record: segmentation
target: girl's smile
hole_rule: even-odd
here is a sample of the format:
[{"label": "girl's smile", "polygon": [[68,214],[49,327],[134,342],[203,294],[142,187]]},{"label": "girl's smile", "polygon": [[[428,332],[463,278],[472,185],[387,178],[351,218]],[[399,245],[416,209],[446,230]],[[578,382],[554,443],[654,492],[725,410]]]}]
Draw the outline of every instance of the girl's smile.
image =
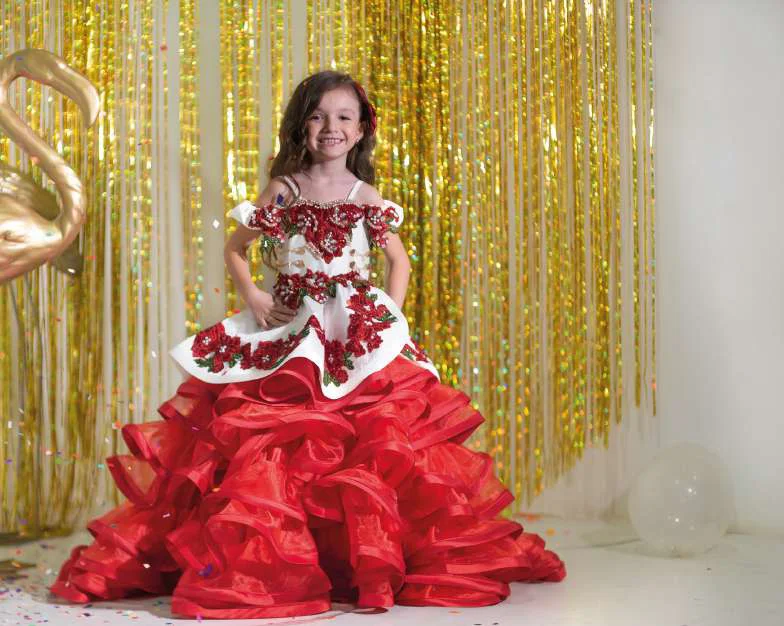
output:
[{"label": "girl's smile", "polygon": [[319,143],[323,145],[329,146],[336,145],[343,142],[343,139],[335,137],[319,137]]},{"label": "girl's smile", "polygon": [[360,124],[360,104],[352,89],[344,87],[338,87],[324,93],[318,105],[306,119],[307,148],[316,161],[323,160],[330,160],[343,157],[355,146],[362,136],[362,132]]}]

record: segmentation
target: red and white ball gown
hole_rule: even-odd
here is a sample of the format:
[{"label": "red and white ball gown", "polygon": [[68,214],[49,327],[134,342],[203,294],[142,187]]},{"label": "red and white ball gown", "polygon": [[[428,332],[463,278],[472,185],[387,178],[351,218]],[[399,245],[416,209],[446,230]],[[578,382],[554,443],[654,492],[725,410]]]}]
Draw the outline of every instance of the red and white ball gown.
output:
[{"label": "red and white ball gown", "polygon": [[145,594],[171,594],[174,614],[229,619],[304,615],[328,611],[332,599],[371,608],[401,605],[478,606],[498,603],[510,594],[509,582],[561,581],[565,566],[538,535],[524,532],[520,524],[498,517],[514,497],[494,475],[491,457],[461,445],[484,420],[465,394],[440,382],[435,366],[411,338],[405,316],[388,295],[368,282],[370,247],[386,245],[386,232],[398,229],[403,209],[390,201],[381,206],[354,203],[360,180],[344,200],[322,203],[302,198],[294,180],[285,178],[297,195],[286,208],[279,202],[259,208],[246,201],[234,208],[230,216],[259,233],[264,244],[277,246],[278,277],[273,290],[297,314],[287,325],[262,331],[247,309],[192,336],[172,349],[171,355],[191,375],[159,409],[162,420],[124,426],[122,433],[131,454],[108,458],[108,468],[127,502],[88,524],[94,543],[74,548],[50,591],[75,603]]}]

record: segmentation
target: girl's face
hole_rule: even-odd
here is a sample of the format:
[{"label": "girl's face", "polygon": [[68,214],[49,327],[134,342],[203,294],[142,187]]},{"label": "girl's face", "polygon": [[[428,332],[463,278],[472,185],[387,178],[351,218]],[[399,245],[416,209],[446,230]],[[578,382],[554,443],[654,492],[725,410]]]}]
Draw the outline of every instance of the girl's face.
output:
[{"label": "girl's face", "polygon": [[360,125],[360,103],[353,90],[347,86],[333,89],[324,93],[317,107],[306,120],[307,148],[315,162],[345,157],[361,138],[363,134]]}]

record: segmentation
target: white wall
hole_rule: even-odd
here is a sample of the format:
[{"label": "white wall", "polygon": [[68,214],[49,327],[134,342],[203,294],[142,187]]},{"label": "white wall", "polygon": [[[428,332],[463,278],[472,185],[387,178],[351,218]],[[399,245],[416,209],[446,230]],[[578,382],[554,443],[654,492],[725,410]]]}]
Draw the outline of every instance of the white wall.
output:
[{"label": "white wall", "polygon": [[720,455],[733,476],[737,514],[736,531],[784,531],[784,252],[784,124],[784,0],[658,0],[653,3],[657,150],[656,154],[657,268],[659,328],[658,341],[658,404],[662,447],[680,441],[696,441]]}]

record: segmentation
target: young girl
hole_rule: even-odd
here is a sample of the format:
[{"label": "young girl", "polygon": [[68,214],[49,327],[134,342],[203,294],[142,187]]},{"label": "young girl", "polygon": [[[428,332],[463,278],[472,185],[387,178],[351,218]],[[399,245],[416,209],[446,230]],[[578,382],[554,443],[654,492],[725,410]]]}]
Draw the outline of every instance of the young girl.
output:
[{"label": "young girl", "polygon": [[[514,497],[493,475],[491,458],[461,445],[484,420],[464,393],[440,383],[434,364],[412,340],[402,310],[411,266],[396,230],[403,218],[401,207],[382,199],[372,186],[375,113],[361,86],[347,75],[329,71],[312,74],[297,87],[286,110],[280,132],[281,148],[271,167],[271,181],[253,204],[245,200],[230,213],[240,223],[225,247],[225,262],[247,309],[176,345],[171,354],[191,376],[159,410],[165,420],[124,426],[122,432],[131,454],[109,458],[108,465],[127,502],[88,525],[95,542],[74,548],[51,591],[70,600],[114,599],[139,593],[172,594],[172,612],[186,617],[241,618],[292,616],[328,611],[331,601],[351,602],[362,608],[404,605],[477,606],[499,603],[510,594],[509,581],[561,581],[565,566],[537,535],[525,533],[518,523],[497,517]],[[259,237],[267,263],[279,272],[271,294],[256,287],[250,275],[244,250]],[[386,292],[369,283],[369,251],[376,245],[384,248],[389,269]]]}]

